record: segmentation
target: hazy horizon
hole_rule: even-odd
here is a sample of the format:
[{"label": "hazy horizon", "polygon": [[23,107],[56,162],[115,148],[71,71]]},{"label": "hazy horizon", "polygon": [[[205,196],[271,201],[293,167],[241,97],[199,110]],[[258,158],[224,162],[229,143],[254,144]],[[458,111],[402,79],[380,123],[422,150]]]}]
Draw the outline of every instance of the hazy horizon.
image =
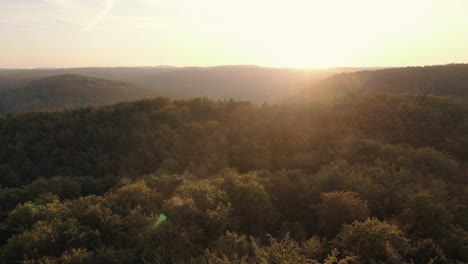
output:
[{"label": "hazy horizon", "polygon": [[468,0],[43,0],[0,0],[0,264],[115,264],[174,263],[212,264],[233,263],[331,263],[350,264],[373,263],[468,263]]},{"label": "hazy horizon", "polygon": [[270,66],[266,65],[246,64],[227,64],[205,65],[204,66],[198,65],[179,65],[181,66],[173,65],[139,65],[129,66],[125,65],[101,66],[78,66],[56,67],[39,66],[37,67],[20,67],[14,68],[0,67],[0,70],[58,70],[62,69],[66,70],[71,69],[102,68],[102,69],[109,68],[167,68],[206,68],[229,67],[255,67],[262,68],[279,69],[302,70],[325,70],[345,68],[356,69],[377,69],[396,68],[419,67],[443,66],[456,64],[468,64],[468,62],[450,62],[448,63],[438,64],[404,65],[382,66],[344,66],[336,65],[338,66],[320,67],[290,67]]},{"label": "hazy horizon", "polygon": [[0,3],[0,32],[3,36],[1,54],[0,68],[53,68],[137,66],[148,65],[172,65],[177,67],[231,65],[255,65],[279,68],[381,67],[421,66],[468,62],[468,34],[465,29],[468,25],[468,2],[462,0],[446,1],[439,0],[421,1],[372,1],[368,0],[348,1],[333,0],[325,2],[300,0],[271,2],[263,0],[251,1],[243,0],[234,2],[207,0],[196,1],[180,0],[173,1],[155,0],[103,0],[99,1],[83,0],[5,0]]}]

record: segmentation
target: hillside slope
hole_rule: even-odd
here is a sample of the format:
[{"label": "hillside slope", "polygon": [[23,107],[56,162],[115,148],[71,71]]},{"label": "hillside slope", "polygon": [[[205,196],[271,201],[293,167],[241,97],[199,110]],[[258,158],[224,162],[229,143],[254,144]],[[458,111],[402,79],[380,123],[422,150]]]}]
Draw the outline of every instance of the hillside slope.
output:
[{"label": "hillside slope", "polygon": [[[9,76],[2,76],[0,75],[0,92],[1,91],[7,90],[20,87],[28,82],[32,80],[33,79],[25,78],[20,78]],[[0,74],[3,73],[0,70]]]},{"label": "hillside slope", "polygon": [[0,90],[2,78],[9,79],[8,88],[14,88],[14,82],[20,84],[30,80],[65,74],[76,74],[130,83],[149,90],[155,91],[158,95],[178,99],[185,99],[197,97],[206,97],[212,99],[225,99],[248,100],[260,103],[267,102],[278,102],[332,74],[355,71],[363,68],[341,68],[301,70],[275,68],[241,65],[233,65],[231,66],[203,67],[171,67],[167,66],[153,67],[131,67],[95,68],[45,69],[15,70],[0,70]]},{"label": "hillside slope", "polygon": [[91,105],[109,104],[124,101],[139,99],[152,95],[153,92],[125,83],[106,80],[76,75],[60,75],[32,81],[21,87],[0,92],[0,114],[16,113],[45,110],[54,110],[64,108],[70,108]]},{"label": "hillside slope", "polygon": [[468,98],[468,64],[452,64],[450,65],[429,66],[421,67],[391,68],[387,69],[338,74],[327,78],[320,82],[304,90],[295,97],[293,101],[301,101],[303,102],[321,98],[330,98],[341,97],[345,95],[372,92],[401,93],[429,94],[466,99]]}]

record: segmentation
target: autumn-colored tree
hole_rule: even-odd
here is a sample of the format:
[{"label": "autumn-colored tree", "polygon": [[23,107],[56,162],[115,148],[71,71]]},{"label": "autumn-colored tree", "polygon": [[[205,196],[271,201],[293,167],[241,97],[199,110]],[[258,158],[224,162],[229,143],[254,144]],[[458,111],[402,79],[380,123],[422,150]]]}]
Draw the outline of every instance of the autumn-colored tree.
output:
[{"label": "autumn-colored tree", "polygon": [[337,191],[335,192],[322,193],[321,198],[322,200],[317,209],[318,219],[318,224],[317,228],[319,232],[328,236],[331,237],[337,233],[343,224],[349,224],[355,221],[361,221],[366,219],[370,213],[367,206],[367,202],[360,199],[358,193],[347,191]]},{"label": "autumn-colored tree", "polygon": [[404,237],[402,233],[396,225],[389,223],[380,221],[374,218],[370,218],[362,222],[356,221],[350,225],[346,224],[343,226],[340,232],[332,242],[332,246],[336,247],[339,251],[348,256],[355,256],[362,260],[365,263],[385,262],[388,263],[402,263],[409,248],[408,239]]}]

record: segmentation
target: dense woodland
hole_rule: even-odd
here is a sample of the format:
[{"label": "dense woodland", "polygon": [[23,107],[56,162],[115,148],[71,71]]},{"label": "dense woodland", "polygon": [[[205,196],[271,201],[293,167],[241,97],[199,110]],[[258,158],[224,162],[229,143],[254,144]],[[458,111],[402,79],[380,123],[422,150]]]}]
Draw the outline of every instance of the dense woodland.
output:
[{"label": "dense woodland", "polygon": [[[207,99],[177,100],[158,98],[114,105],[53,112],[27,113],[0,118],[0,247],[0,263],[307,263],[468,263],[468,102],[425,94],[376,94],[351,95],[328,103],[273,105],[233,101],[212,101]],[[157,221],[163,215],[168,218],[164,221]]]},{"label": "dense woodland", "polygon": [[140,88],[130,84],[84,76],[67,74],[49,77],[31,81],[18,88],[0,91],[0,115],[37,111],[56,110],[66,108],[73,108],[92,105],[101,105],[139,99],[156,95],[152,91]]}]

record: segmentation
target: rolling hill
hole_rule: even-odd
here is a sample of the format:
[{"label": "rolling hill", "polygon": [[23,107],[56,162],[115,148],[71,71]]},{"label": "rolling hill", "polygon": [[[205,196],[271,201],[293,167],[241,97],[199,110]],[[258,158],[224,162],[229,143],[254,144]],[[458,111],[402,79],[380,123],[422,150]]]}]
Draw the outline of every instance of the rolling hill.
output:
[{"label": "rolling hill", "polygon": [[331,76],[308,88],[294,97],[293,101],[300,101],[304,102],[317,99],[341,97],[345,95],[373,92],[398,93],[404,93],[427,94],[442,96],[447,96],[464,99],[468,99],[468,64],[452,64],[445,65],[418,67],[392,68],[377,70],[369,70],[350,73],[343,73]]},{"label": "rolling hill", "polygon": [[196,97],[205,97],[213,99],[223,99],[250,100],[258,103],[269,102],[278,102],[292,95],[332,74],[360,70],[364,68],[340,68],[308,70],[301,70],[263,67],[244,65],[236,65],[232,66],[202,67],[172,67],[168,66],[150,67],[81,68],[57,69],[2,70],[0,72],[0,91],[2,86],[2,78],[6,80],[4,89],[19,87],[27,81],[58,75],[69,74],[75,74],[130,83],[149,90],[155,91],[158,95],[178,99],[186,99]]},{"label": "rolling hill", "polygon": [[59,75],[32,81],[19,88],[14,89],[10,89],[0,92],[0,114],[16,113],[79,107],[83,106],[109,104],[123,101],[134,100],[154,95],[154,92],[140,88],[126,83],[106,80],[77,75]]},{"label": "rolling hill", "polygon": [[20,87],[28,82],[32,80],[33,79],[25,78],[19,78],[8,76],[1,76],[1,70],[0,73],[0,91],[3,91],[15,88]]}]

